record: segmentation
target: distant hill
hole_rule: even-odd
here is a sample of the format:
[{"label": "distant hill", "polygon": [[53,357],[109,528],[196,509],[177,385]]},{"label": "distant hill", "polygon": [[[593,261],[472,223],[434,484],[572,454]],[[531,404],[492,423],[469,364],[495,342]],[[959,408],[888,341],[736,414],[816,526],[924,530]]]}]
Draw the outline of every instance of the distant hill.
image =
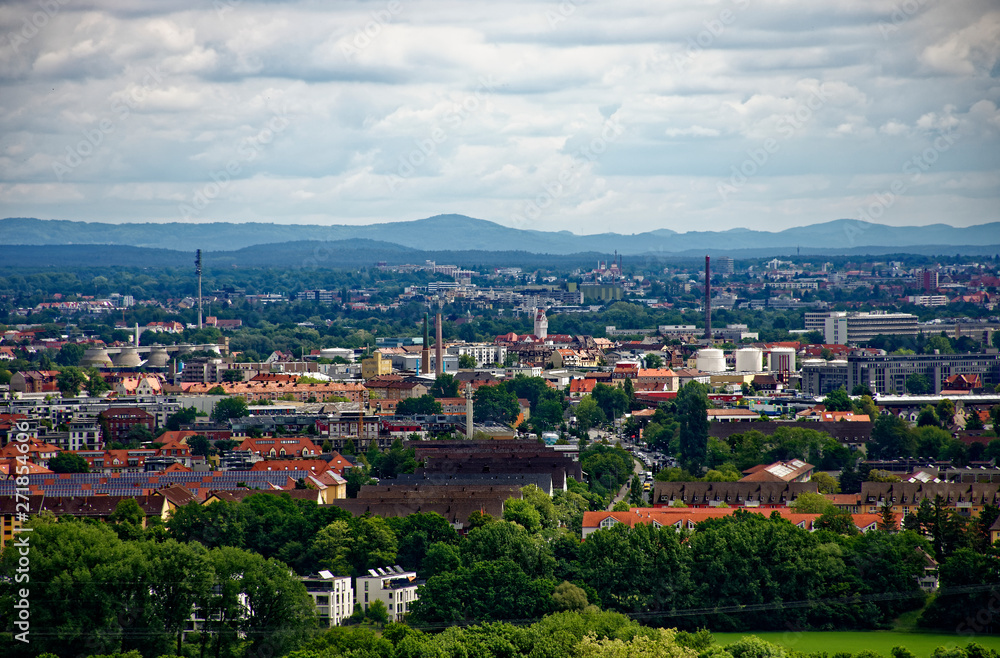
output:
[{"label": "distant hill", "polygon": [[789,254],[800,248],[803,253],[869,253],[858,249],[875,248],[876,252],[899,251],[921,253],[995,253],[1000,242],[1000,221],[962,229],[942,224],[914,227],[895,227],[843,219],[775,232],[740,229],[679,233],[666,229],[627,235],[612,233],[589,235],[510,228],[491,222],[459,215],[441,215],[419,220],[355,226],[288,225],[259,223],[144,223],[114,224],[26,218],[0,219],[0,245],[66,245],[99,244],[190,251],[199,247],[209,252],[221,248],[236,250],[258,245],[359,240],[396,245],[405,249],[434,252],[475,251],[518,251],[537,254],[621,253],[627,255],[649,254],[740,253],[747,255]]}]

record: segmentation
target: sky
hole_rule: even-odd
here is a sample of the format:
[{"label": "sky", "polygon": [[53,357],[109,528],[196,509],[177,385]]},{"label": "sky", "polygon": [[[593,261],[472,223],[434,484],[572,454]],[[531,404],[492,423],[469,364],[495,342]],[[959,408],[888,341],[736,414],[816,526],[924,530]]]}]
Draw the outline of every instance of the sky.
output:
[{"label": "sky", "polygon": [[31,217],[110,222],[272,222],[286,224],[365,224],[459,213],[513,227],[580,233],[787,228],[845,218],[902,226],[942,223],[966,227],[1000,220],[1000,8],[996,0],[830,0],[822,3],[779,0],[571,0],[540,2],[445,0],[306,1],[196,0],[5,0],[0,7],[0,217]]}]

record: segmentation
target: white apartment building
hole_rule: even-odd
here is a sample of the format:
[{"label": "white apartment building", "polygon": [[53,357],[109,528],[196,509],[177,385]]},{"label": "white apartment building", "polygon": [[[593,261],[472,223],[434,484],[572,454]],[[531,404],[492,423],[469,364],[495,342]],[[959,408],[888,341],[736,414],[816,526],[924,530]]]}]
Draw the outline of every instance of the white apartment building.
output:
[{"label": "white apartment building", "polygon": [[380,600],[385,604],[390,621],[401,622],[408,611],[413,602],[417,600],[417,589],[419,585],[415,572],[405,572],[400,566],[387,567],[367,570],[369,575],[356,578],[355,599],[365,611],[375,600]]},{"label": "white apartment building", "polygon": [[475,359],[477,367],[487,366],[496,363],[503,364],[505,360],[507,352],[507,347],[503,345],[485,344],[472,344],[466,343],[464,344],[452,345],[447,348],[447,354],[455,356],[470,355]]},{"label": "white apartment building", "polygon": [[314,576],[303,577],[302,581],[314,602],[321,625],[328,628],[341,625],[343,621],[353,614],[355,599],[351,578],[347,576],[335,576],[331,571],[323,570]]}]

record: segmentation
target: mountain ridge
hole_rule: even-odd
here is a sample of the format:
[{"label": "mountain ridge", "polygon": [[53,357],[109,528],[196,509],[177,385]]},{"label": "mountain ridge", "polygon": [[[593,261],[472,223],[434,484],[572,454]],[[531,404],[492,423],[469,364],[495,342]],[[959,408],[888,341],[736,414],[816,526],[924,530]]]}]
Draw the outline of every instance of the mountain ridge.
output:
[{"label": "mountain ridge", "polygon": [[173,223],[140,223],[118,224],[51,219],[23,218],[0,218],[0,245],[114,245],[187,251],[196,247],[211,251],[214,245],[224,245],[229,251],[257,245],[307,241],[326,242],[357,239],[391,243],[421,251],[522,251],[537,254],[619,253],[624,255],[686,253],[695,250],[729,251],[798,249],[851,250],[867,246],[890,249],[1000,244],[1000,221],[969,227],[955,227],[941,223],[932,225],[900,227],[841,219],[771,232],[741,227],[717,231],[692,231],[681,233],[665,228],[633,234],[609,233],[578,235],[564,231],[552,232],[526,228],[514,228],[464,215],[448,214],[413,220],[361,225],[328,225],[214,222],[194,224]]}]

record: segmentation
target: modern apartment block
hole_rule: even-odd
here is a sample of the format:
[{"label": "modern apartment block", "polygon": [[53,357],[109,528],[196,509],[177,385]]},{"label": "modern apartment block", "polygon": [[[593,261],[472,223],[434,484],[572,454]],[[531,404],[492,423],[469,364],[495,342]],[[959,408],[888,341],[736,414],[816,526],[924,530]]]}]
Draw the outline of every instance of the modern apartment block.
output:
[{"label": "modern apartment block", "polygon": [[415,572],[407,572],[397,565],[392,567],[387,567],[368,570],[368,576],[361,576],[356,579],[355,599],[365,611],[375,600],[380,600],[385,604],[390,621],[401,622],[408,611],[413,602],[417,600],[417,587],[423,583],[417,581]]},{"label": "modern apartment block", "polygon": [[341,625],[345,619],[353,614],[355,600],[352,579],[348,576],[336,576],[330,571],[322,570],[316,575],[301,578],[303,583],[314,602],[321,626],[328,628]]}]

